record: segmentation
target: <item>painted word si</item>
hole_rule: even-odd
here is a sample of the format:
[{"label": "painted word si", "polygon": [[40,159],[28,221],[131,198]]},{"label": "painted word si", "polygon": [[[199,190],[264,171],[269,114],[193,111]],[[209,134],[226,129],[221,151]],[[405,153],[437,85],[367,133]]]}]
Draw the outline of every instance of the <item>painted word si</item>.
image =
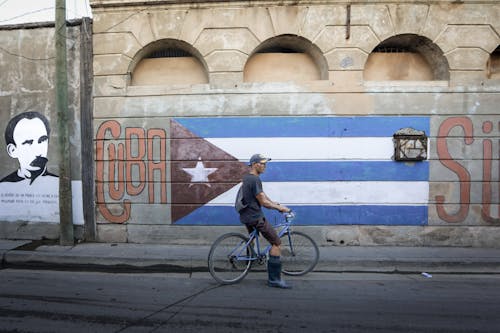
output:
[{"label": "painted word si", "polygon": [[[453,213],[447,212],[445,208],[445,195],[435,196],[438,216],[443,220],[452,223],[459,223],[464,221],[468,217],[471,200],[471,175],[468,169],[457,161],[453,159],[448,149],[447,140],[451,131],[456,127],[460,127],[463,132],[464,145],[471,145],[475,142],[473,121],[467,117],[451,117],[442,122],[438,132],[437,143],[437,151],[440,162],[447,168],[456,174],[459,179],[460,195],[459,209]],[[497,184],[498,191],[500,191],[500,182],[492,182],[493,164],[494,157],[498,161],[499,156],[493,156],[493,141],[487,137],[482,139],[482,189],[481,216],[483,220],[489,223],[500,223],[500,218],[492,216],[492,184]],[[494,124],[492,121],[484,121],[482,125],[482,133],[488,135],[494,130]],[[500,216],[500,203],[497,202],[498,210],[498,216]]]}]

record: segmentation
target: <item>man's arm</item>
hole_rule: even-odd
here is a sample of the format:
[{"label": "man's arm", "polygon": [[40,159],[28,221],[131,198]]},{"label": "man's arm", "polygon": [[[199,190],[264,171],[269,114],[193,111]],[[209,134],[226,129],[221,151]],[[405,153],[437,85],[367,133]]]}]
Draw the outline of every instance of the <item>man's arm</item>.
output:
[{"label": "man's arm", "polygon": [[291,210],[287,207],[273,201],[263,192],[260,192],[260,193],[256,195],[256,197],[260,204],[265,207],[270,209],[274,209],[279,211],[282,212],[290,212]]}]

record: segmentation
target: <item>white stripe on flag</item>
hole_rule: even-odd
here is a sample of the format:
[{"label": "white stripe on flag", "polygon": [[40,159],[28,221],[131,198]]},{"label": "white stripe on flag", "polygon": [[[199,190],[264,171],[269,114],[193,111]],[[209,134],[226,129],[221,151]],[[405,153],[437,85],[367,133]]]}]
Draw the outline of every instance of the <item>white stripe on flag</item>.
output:
[{"label": "white stripe on flag", "polygon": [[[364,204],[379,205],[428,205],[429,182],[419,181],[402,182],[384,181],[337,181],[335,182],[265,182],[263,185],[265,193],[273,200],[286,205],[326,205],[353,204],[360,205]],[[236,195],[241,183],[207,203],[207,205],[234,205]]]},{"label": "white stripe on flag", "polygon": [[208,141],[241,161],[247,161],[255,153],[261,153],[275,160],[286,160],[290,161],[307,160],[390,160],[394,153],[394,145],[391,137],[308,137],[304,138],[298,137],[275,137],[271,138],[204,138]]}]

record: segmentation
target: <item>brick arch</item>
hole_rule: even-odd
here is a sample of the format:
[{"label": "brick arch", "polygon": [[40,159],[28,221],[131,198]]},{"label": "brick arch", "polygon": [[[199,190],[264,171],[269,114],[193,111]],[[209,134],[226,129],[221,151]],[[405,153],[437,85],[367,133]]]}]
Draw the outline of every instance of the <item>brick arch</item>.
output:
[{"label": "brick arch", "polygon": [[[300,80],[301,75],[306,80],[328,80],[328,64],[322,52],[315,44],[303,37],[296,35],[286,34],[267,39],[255,48],[250,54],[244,67],[244,81],[255,81],[255,79],[249,79],[250,77],[255,78],[264,77],[268,77],[274,74],[278,76],[276,81],[293,80]],[[287,64],[296,69],[294,72],[286,73],[282,72],[287,70],[286,66]],[[267,61],[268,67],[264,68],[260,71],[259,66],[264,65]],[[250,70],[257,71],[261,72],[251,74]],[[272,68],[273,64],[277,67],[282,67],[280,73],[280,68]],[[297,69],[303,70],[298,72]],[[271,71],[266,73],[263,71]]]},{"label": "brick arch", "polygon": [[137,52],[130,63],[128,71],[128,85],[146,85],[179,84],[199,84],[208,83],[208,74],[207,65],[204,59],[198,50],[188,43],[181,40],[173,39],[163,39],[150,43]]},{"label": "brick arch", "polygon": [[[394,80],[439,80],[448,81],[450,77],[448,60],[439,46],[426,37],[414,34],[402,34],[390,37],[380,43],[372,50],[365,63],[363,75],[366,81],[374,78],[395,76]],[[379,54],[385,52],[390,55],[382,59]],[[400,73],[406,69],[407,73]],[[398,69],[401,72],[397,73]]]}]

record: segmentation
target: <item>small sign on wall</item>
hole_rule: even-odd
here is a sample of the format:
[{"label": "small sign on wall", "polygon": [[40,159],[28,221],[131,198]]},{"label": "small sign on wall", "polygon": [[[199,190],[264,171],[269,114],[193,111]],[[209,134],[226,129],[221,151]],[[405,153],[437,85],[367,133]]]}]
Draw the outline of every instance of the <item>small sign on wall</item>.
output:
[{"label": "small sign on wall", "polygon": [[410,128],[404,128],[399,130],[393,135],[394,139],[395,150],[394,159],[397,161],[422,161],[427,159],[427,137],[425,131],[421,131]]}]

